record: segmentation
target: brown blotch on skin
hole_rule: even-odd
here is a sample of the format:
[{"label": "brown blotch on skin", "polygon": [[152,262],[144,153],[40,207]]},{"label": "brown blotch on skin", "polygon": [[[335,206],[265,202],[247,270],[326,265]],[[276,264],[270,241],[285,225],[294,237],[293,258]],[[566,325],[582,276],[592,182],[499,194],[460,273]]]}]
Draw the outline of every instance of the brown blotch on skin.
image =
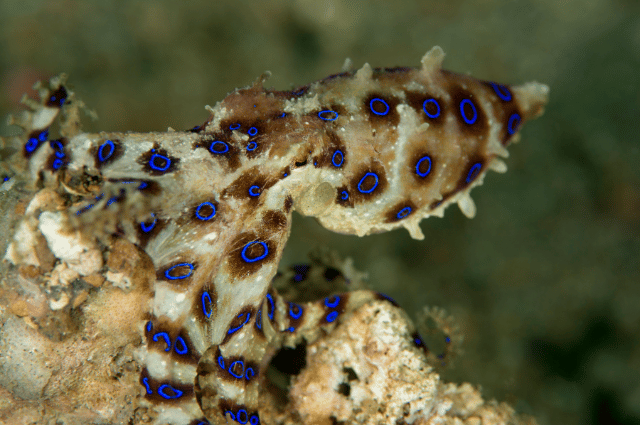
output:
[{"label": "brown blotch on skin", "polygon": [[[194,395],[194,386],[191,384],[183,384],[157,380],[152,378],[145,367],[141,372],[139,381],[145,390],[145,398],[150,401],[159,404],[178,404],[188,400]],[[159,394],[160,388],[164,385],[169,385],[173,388],[182,392],[180,397],[168,399],[163,397]],[[164,387],[163,392],[168,395],[172,395],[172,391],[168,388]],[[148,384],[149,390],[146,389]],[[151,394],[148,393],[150,389]]]},{"label": "brown blotch on skin", "polygon": [[[154,147],[149,151],[141,155],[137,160],[138,164],[142,165],[147,173],[154,176],[160,176],[177,170],[177,166],[181,159],[170,156],[166,150],[159,147],[158,143],[154,143]],[[152,168],[150,164],[153,163],[157,167],[163,168],[167,166],[167,159],[169,162],[167,169],[163,171]]]},{"label": "brown blotch on skin", "polygon": [[[437,174],[436,170],[438,166],[438,161],[431,153],[423,150],[417,150],[410,158],[410,159],[407,163],[407,171],[405,172],[412,175],[417,183],[421,184],[427,184],[431,183]],[[429,168],[429,160],[423,160],[418,168],[418,163],[427,155],[430,159],[430,171]],[[422,175],[423,174],[429,172],[423,178],[418,173],[418,169]]]},{"label": "brown blotch on skin", "polygon": [[[253,411],[247,406],[237,404],[227,399],[221,399],[218,404],[218,408],[221,415],[225,412],[230,411],[236,416],[239,410],[245,410],[247,413],[247,419],[246,423],[248,424],[251,416],[257,416],[259,415],[257,411]],[[229,416],[225,414],[225,418],[229,418]],[[244,421],[245,418],[238,418]],[[241,423],[237,419],[236,422]]]},{"label": "brown blotch on skin", "polygon": [[[340,317],[344,312],[349,299],[349,293],[344,293],[340,294],[337,294],[326,297],[322,302],[325,313],[320,321],[320,324],[335,323]],[[327,322],[327,316],[334,311],[338,312],[338,317],[332,322]],[[337,306],[331,308],[327,306],[327,299],[330,304],[335,301],[334,297],[339,297],[339,301]]]},{"label": "brown blotch on skin", "polygon": [[[182,284],[190,281],[193,277],[198,267],[197,263],[181,259],[173,262],[159,269],[156,273],[156,279],[159,280],[167,281],[173,284]],[[192,268],[186,265],[180,265],[184,263],[192,264]],[[167,275],[175,278],[173,279],[167,277]]]},{"label": "brown blotch on skin", "polygon": [[266,232],[271,233],[279,233],[288,228],[288,221],[286,215],[280,211],[274,210],[269,210],[264,213],[262,219],[262,226]]},{"label": "brown blotch on skin", "polygon": [[[446,115],[449,109],[449,105],[444,102],[441,98],[428,93],[412,92],[406,92],[406,97],[408,105],[414,109],[422,121],[423,122],[428,122],[432,126],[438,128],[444,125]],[[424,102],[429,99],[435,99],[440,107],[440,114],[434,118],[430,118],[423,110]],[[432,102],[427,103],[427,111],[433,115],[438,111]]]},{"label": "brown blotch on skin", "polygon": [[[241,164],[238,148],[232,140],[230,136],[230,132],[219,132],[215,133],[203,133],[200,139],[194,144],[194,148],[205,148],[209,154],[227,168],[227,171],[232,172],[236,170]],[[211,151],[211,146],[217,141],[225,142],[228,147],[228,151],[221,153],[215,153]],[[225,150],[224,149],[221,144],[216,144],[215,147],[217,151]]]},{"label": "brown blotch on skin", "polygon": [[[399,122],[400,118],[396,108],[399,102],[399,101],[396,97],[374,92],[365,97],[362,106],[364,113],[373,127],[376,128],[383,126],[396,126]],[[374,112],[383,113],[386,111],[386,115],[379,115]],[[388,108],[385,107],[385,101]]]},{"label": "brown blotch on skin", "polygon": [[[199,322],[203,324],[207,323],[215,318],[217,311],[217,305],[218,299],[214,284],[205,284],[198,292],[192,304],[192,314]],[[204,308],[210,313],[209,318],[205,313]],[[205,295],[206,292],[209,296],[208,299]]]},{"label": "brown blotch on skin", "polygon": [[[222,356],[220,349],[218,348],[213,362],[209,362],[201,368],[199,366],[199,371],[198,375],[203,376],[214,373],[222,379],[228,382],[235,383],[243,386],[248,383],[258,378],[258,364],[239,356],[226,357]],[[253,372],[249,372],[250,368]],[[221,362],[224,367],[221,367]]]},{"label": "brown blotch on skin", "polygon": [[437,208],[445,201],[445,197],[443,195],[443,199],[432,202],[429,206],[429,209],[432,210],[436,209]]},{"label": "brown blotch on skin", "polygon": [[284,203],[283,208],[286,213],[288,213],[291,211],[293,204],[293,198],[289,195],[286,196]]},{"label": "brown blotch on skin", "polygon": [[[478,97],[471,92],[457,85],[452,85],[449,91],[452,99],[452,106],[454,114],[457,119],[458,126],[463,134],[479,137],[484,137],[488,136],[489,130],[489,124],[487,116],[480,103]],[[474,108],[471,107],[468,102],[462,104],[465,100],[469,100],[474,105],[476,113],[476,119],[472,124],[468,124],[463,117],[462,110],[467,118],[471,120],[474,116],[473,112]]]},{"label": "brown blotch on skin", "polygon": [[[218,204],[214,199],[203,201],[194,206],[191,210],[190,216],[192,219],[191,221],[198,223],[211,223],[217,220],[219,216],[219,208]],[[214,211],[215,209],[215,213],[212,218],[202,219],[210,216]],[[207,204],[203,205],[205,202],[212,203],[213,207]],[[199,208],[201,204],[203,206]]]},{"label": "brown blotch on skin", "polygon": [[[291,332],[295,331],[300,325],[304,319],[305,313],[304,308],[300,305],[296,303],[292,302],[287,302],[287,316],[289,323],[289,328],[285,331]],[[293,316],[299,316],[296,318]]]},{"label": "brown blotch on skin", "polygon": [[[321,153],[314,160],[314,164],[317,168],[324,167],[330,167],[334,169],[339,168],[344,168],[347,163],[347,151],[343,140],[333,131],[327,131],[323,138],[324,146]],[[335,151],[340,151],[344,157],[340,167],[336,167],[332,162]]]},{"label": "brown blotch on skin", "polygon": [[[348,120],[347,110],[344,106],[337,104],[332,104],[329,106],[324,106],[317,110],[315,110],[309,114],[309,118],[318,120],[330,128],[333,126],[341,126],[345,124]],[[338,114],[337,119],[333,120],[327,120],[320,118],[319,113],[323,111],[332,111]],[[331,117],[334,115],[327,112],[321,115]]]},{"label": "brown blotch on skin", "polygon": [[132,189],[138,190],[142,193],[146,195],[150,195],[155,196],[159,195],[162,191],[161,186],[157,182],[149,180],[129,179],[123,178],[125,179],[109,179],[106,181],[117,183],[125,184],[132,187]]},{"label": "brown blotch on skin", "polygon": [[[95,167],[99,169],[113,162],[122,157],[124,153],[124,147],[119,139],[109,138],[104,138],[98,144],[91,147],[89,153],[94,156],[95,161]],[[113,150],[111,154],[104,161],[100,161],[100,147],[104,145],[103,152],[103,157],[108,153],[110,149],[109,145],[105,145],[106,141],[111,140],[113,144]]]},{"label": "brown blotch on skin", "polygon": [[[521,111],[518,107],[515,102],[510,103],[509,107],[505,108],[503,112],[503,125],[498,136],[504,146],[508,145],[511,140],[518,132],[522,126],[524,122],[524,118]],[[509,122],[510,118],[513,114],[517,114],[520,118],[518,125],[513,125],[514,130],[513,134],[509,134],[508,130],[509,126]]]},{"label": "brown blotch on skin", "polygon": [[[348,191],[351,198],[355,204],[370,201],[385,191],[388,185],[384,168],[380,162],[376,161],[372,161],[369,165],[362,165],[358,168],[350,182]],[[375,176],[367,173],[375,174],[377,177],[377,184]]]},{"label": "brown blotch on skin", "polygon": [[234,336],[241,332],[244,327],[250,325],[251,320],[255,319],[256,310],[251,306],[246,306],[240,310],[238,314],[233,318],[227,328],[227,332],[221,344],[222,346],[227,342]]},{"label": "brown blotch on skin", "polygon": [[[67,142],[66,138],[59,138],[61,139],[52,140],[48,142],[50,146],[53,151],[48,158],[46,163],[45,168],[53,172],[55,172],[66,168],[66,165],[71,161],[70,154],[71,153],[65,152],[64,148]],[[58,168],[55,168],[54,165],[58,159],[60,160]]]},{"label": "brown blotch on skin", "polygon": [[67,100],[68,94],[67,90],[64,86],[60,85],[56,90],[51,93],[47,99],[46,106],[51,107],[61,108],[62,104]]},{"label": "brown blotch on skin", "polygon": [[171,357],[175,362],[184,364],[197,365],[201,356],[197,352],[195,347],[184,328],[180,328],[179,333],[172,339],[173,345],[171,352]]},{"label": "brown blotch on skin", "polygon": [[[418,207],[410,200],[406,200],[398,203],[391,208],[385,215],[385,222],[389,223],[394,222],[400,221],[405,219],[417,211]],[[404,208],[410,208],[410,212],[400,219],[398,215]]]},{"label": "brown blotch on skin", "polygon": [[[262,197],[265,191],[276,183],[278,179],[269,179],[260,173],[260,167],[256,166],[246,171],[235,180],[232,184],[228,186],[222,194],[223,199],[229,196],[239,199],[245,199],[249,201],[254,205],[258,203]],[[257,196],[253,196],[249,193],[252,186],[256,186],[260,188],[253,191],[260,194]]]},{"label": "brown blotch on skin", "polygon": [[48,129],[43,129],[45,130],[35,130],[30,133],[28,139],[26,140],[32,139],[36,139],[37,141],[37,145],[35,149],[33,151],[29,152],[27,150],[27,144],[24,145],[23,150],[23,155],[28,159],[34,154],[38,151],[37,150],[47,141],[41,141],[38,137],[41,133],[46,132],[48,136]]},{"label": "brown blotch on skin", "polygon": [[[336,203],[344,207],[354,208],[354,203],[349,190],[346,185],[338,188],[337,189]],[[346,199],[344,199],[345,195],[345,191],[346,193]]]},{"label": "brown blotch on skin", "polygon": [[416,331],[411,334],[411,338],[414,345],[418,348],[423,350],[425,354],[429,354],[429,350],[417,331]]},{"label": "brown blotch on skin", "polygon": [[[232,279],[240,279],[256,272],[262,267],[276,260],[278,255],[276,255],[277,245],[273,240],[262,238],[255,232],[246,232],[237,236],[231,245],[227,258],[227,265]],[[253,244],[245,250],[243,248],[252,242],[263,242],[267,245],[268,253],[263,259],[252,262],[247,262],[242,258],[243,249],[246,255],[249,259],[262,256],[264,248],[261,244]]]},{"label": "brown blotch on skin", "polygon": [[[459,178],[455,188],[452,191],[442,194],[442,199],[436,203],[431,204],[429,208],[434,209],[438,206],[475,181],[481,173],[486,169],[487,159],[484,158],[476,154],[470,158],[463,170]],[[478,163],[482,165],[477,172],[474,172],[474,178],[467,182],[467,179],[472,168]]]},{"label": "brown blotch on skin", "polygon": [[[166,226],[167,222],[166,220],[156,217],[154,217],[137,224],[137,228],[136,226],[139,241],[138,245],[142,248],[146,247],[149,241],[154,237]],[[146,228],[149,231],[145,231]],[[153,224],[153,227],[150,226]]]}]

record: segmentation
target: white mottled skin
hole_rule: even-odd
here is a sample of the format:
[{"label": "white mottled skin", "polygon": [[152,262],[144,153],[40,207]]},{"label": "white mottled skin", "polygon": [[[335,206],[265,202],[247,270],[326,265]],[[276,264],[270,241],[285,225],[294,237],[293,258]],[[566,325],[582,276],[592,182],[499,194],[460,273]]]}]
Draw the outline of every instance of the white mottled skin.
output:
[{"label": "white mottled skin", "polygon": [[[481,183],[488,168],[505,172],[506,145],[518,135],[504,136],[512,113],[517,110],[522,122],[542,114],[549,88],[536,82],[508,89],[514,98],[506,103],[490,85],[469,77],[440,70],[444,53],[437,46],[423,57],[420,68],[374,70],[366,63],[360,70],[311,84],[301,93],[264,91],[261,78],[253,86],[233,92],[211,109],[211,118],[196,132],[114,133],[84,134],[77,124],[62,127],[66,165],[57,171],[46,168],[56,150],[46,142],[28,159],[26,179],[33,187],[44,185],[66,196],[65,214],[69,226],[91,240],[114,231],[140,245],[152,261],[160,277],[153,285],[148,314],[154,329],[146,336],[146,323],[140,322],[141,334],[148,338],[166,329],[171,347],[160,336],[140,348],[138,358],[153,384],[147,402],[155,414],[155,423],[186,424],[206,420],[215,424],[248,419],[259,411],[258,396],[261,375],[277,347],[317,337],[320,327],[329,331],[341,320],[326,323],[323,300],[303,305],[303,321],[290,333],[289,305],[272,291],[276,309],[274,321],[265,320],[266,298],[289,233],[292,210],[315,217],[329,230],[362,236],[405,226],[413,238],[423,239],[418,223],[430,215],[441,216],[448,205],[456,201],[466,216],[473,217],[476,208],[468,192]],[[53,80],[49,89],[42,89],[43,101],[19,123],[27,131],[19,141],[21,150],[30,133],[50,127],[61,108],[45,105],[46,100],[64,81]],[[224,358],[241,357],[258,365],[255,379],[229,380],[228,371],[216,369],[218,349]],[[482,132],[460,120],[454,91],[463,92],[484,115]],[[239,255],[250,241],[270,243],[267,257],[246,266]],[[158,396],[160,384],[195,386],[198,401],[192,392],[169,402]],[[195,361],[186,365],[175,360],[177,351],[182,351],[175,338],[181,330],[192,341]],[[161,279],[167,268],[178,263],[195,263],[193,272],[183,280]],[[154,173],[148,166],[152,152],[166,152],[175,168]],[[111,162],[99,163],[96,151],[107,140],[117,140],[120,151]],[[431,121],[419,105],[431,96],[441,100],[441,123]],[[372,93],[395,105],[381,117],[368,110],[366,100]],[[345,313],[377,297],[371,292],[356,292],[345,298]],[[207,222],[194,218],[194,209],[202,202],[217,202],[216,215]],[[420,151],[433,157],[434,165],[422,182],[415,174]],[[368,196],[356,193],[358,182],[371,186],[371,180],[361,180],[367,171],[379,174],[379,186]],[[251,317],[244,327],[225,340],[233,321],[247,308]],[[28,262],[30,254],[16,245],[10,247],[7,257],[16,264]],[[211,317],[202,321],[202,290],[209,291],[213,303]],[[154,182],[159,190],[147,193],[117,180]],[[229,158],[211,152],[215,140],[223,140],[229,148]],[[340,110],[336,121],[321,120],[318,112],[330,109]],[[151,223],[152,216],[159,220],[150,235],[140,233],[140,222]],[[345,159],[340,168],[330,164],[339,143]],[[481,170],[467,183],[463,183],[475,161],[481,161]],[[264,337],[256,334],[257,309],[262,309]],[[413,208],[407,218],[392,220],[405,203]],[[338,202],[341,188],[346,187],[353,204]],[[256,199],[246,193],[253,182],[261,189]],[[75,107],[72,92],[62,110]],[[254,154],[246,150],[251,140],[259,147]],[[247,133],[252,125],[260,129],[254,138]],[[265,253],[258,248],[248,252],[255,257]],[[242,127],[232,131],[227,128],[238,121]],[[92,202],[93,207],[76,215]],[[140,392],[149,395],[142,384]],[[109,198],[120,197],[107,205]]]}]

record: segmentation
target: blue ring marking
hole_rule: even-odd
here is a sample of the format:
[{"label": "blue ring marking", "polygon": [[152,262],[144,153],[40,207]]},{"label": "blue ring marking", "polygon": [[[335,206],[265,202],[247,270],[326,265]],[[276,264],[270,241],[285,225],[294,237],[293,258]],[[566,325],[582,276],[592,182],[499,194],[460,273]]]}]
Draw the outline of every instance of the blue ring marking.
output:
[{"label": "blue ring marking", "polygon": [[235,123],[237,124],[233,124],[229,126],[229,129],[232,130],[236,130],[240,128],[241,128],[241,124],[239,123]]},{"label": "blue ring marking", "polygon": [[339,305],[340,301],[340,297],[336,295],[332,295],[334,296],[327,297],[324,299],[324,303],[326,307],[331,308],[335,308]]},{"label": "blue ring marking", "polygon": [[251,127],[248,131],[249,136],[256,136],[258,133],[258,129],[255,127]]},{"label": "blue ring marking", "polygon": [[269,303],[269,307],[268,316],[270,320],[273,320],[274,318],[274,313],[275,307],[272,295],[268,293],[267,292],[266,297]]},{"label": "blue ring marking", "polygon": [[262,307],[260,307],[257,312],[256,319],[256,326],[260,331],[262,328]]},{"label": "blue ring marking", "polygon": [[521,123],[521,118],[519,114],[515,113],[514,113],[508,118],[507,130],[510,136],[516,133]]},{"label": "blue ring marking", "polygon": [[[194,266],[192,263],[182,262],[184,263],[179,263],[171,267],[165,271],[165,277],[170,280],[179,280],[187,278],[191,276],[194,270]],[[183,266],[188,266],[190,270],[187,274],[180,275],[176,276],[172,276],[171,277],[170,272],[176,268],[181,267],[185,267]]]},{"label": "blue ring marking", "polygon": [[[266,243],[261,241],[254,241],[245,245],[242,250],[241,254],[242,260],[248,263],[252,263],[264,259],[268,254],[268,247]],[[262,255],[258,256],[259,257],[251,258],[247,257],[246,253],[247,249],[255,244],[259,244],[263,246],[263,251]]]},{"label": "blue ring marking", "polygon": [[212,300],[210,294],[206,291],[204,291],[201,298],[202,305],[202,309],[205,316],[210,319],[213,311],[212,308],[211,303],[212,305]]},{"label": "blue ring marking", "polygon": [[90,204],[82,208],[76,212],[76,216],[77,214],[78,216],[83,213],[95,206],[95,204]]},{"label": "blue ring marking", "polygon": [[[432,166],[432,161],[430,156],[426,155],[424,157],[420,158],[416,164],[416,173],[419,177],[423,177],[423,178],[430,174]],[[428,161],[428,168],[426,172],[422,173],[420,171],[420,167],[423,161],[426,161],[424,160]]]},{"label": "blue ring marking", "polygon": [[392,304],[397,306],[398,305],[396,301],[394,299],[387,295],[379,292],[378,295],[382,297],[388,301],[392,303]]},{"label": "blue ring marking", "polygon": [[[188,353],[188,348],[186,344],[186,343],[182,337],[178,336],[175,340],[174,345],[174,349],[176,353],[180,355],[184,355]],[[182,348],[178,348],[178,343],[182,344]]]},{"label": "blue ring marking", "polygon": [[408,206],[406,206],[399,211],[396,216],[397,219],[402,219],[406,217],[412,212],[412,208]]},{"label": "blue ring marking", "polygon": [[284,118],[286,116],[286,112],[282,112],[282,114],[277,118]]},{"label": "blue ring marking", "polygon": [[[238,379],[242,379],[244,376],[245,371],[244,362],[241,360],[237,360],[233,362],[232,362],[228,369],[228,371],[234,378]],[[242,372],[239,374],[234,373],[233,369],[237,363],[241,364],[242,368]]]},{"label": "blue ring marking", "polygon": [[151,321],[148,321],[146,325],[146,331],[149,332],[153,329],[153,325]]},{"label": "blue ring marking", "polygon": [[[249,381],[254,377],[255,377],[255,372],[253,368],[249,367],[247,367],[245,373],[245,378],[248,382]],[[248,375],[251,374],[251,376]]]},{"label": "blue ring marking", "polygon": [[490,83],[494,91],[500,99],[506,102],[508,102],[512,100],[512,96],[510,90],[506,87],[503,85],[498,84],[494,83]]},{"label": "blue ring marking", "polygon": [[422,340],[419,336],[416,336],[414,339],[414,344],[420,347],[422,347],[424,346],[424,342]]},{"label": "blue ring marking", "polygon": [[234,422],[235,420],[236,422],[236,417],[234,413],[232,411],[228,410],[224,412],[225,417],[228,414]]},{"label": "blue ring marking", "polygon": [[157,217],[152,212],[152,216],[154,219],[152,223],[148,225],[144,222],[141,222],[140,225],[143,232],[147,233],[151,231],[155,226],[157,222]]},{"label": "blue ring marking", "polygon": [[250,196],[255,197],[259,196],[261,194],[260,189],[261,189],[260,186],[256,185],[252,185],[249,189],[249,191],[248,191]]},{"label": "blue ring marking", "polygon": [[248,151],[254,151],[257,147],[257,143],[254,141],[252,141],[247,144],[246,149]]},{"label": "blue ring marking", "polygon": [[25,150],[28,152],[26,153],[31,153],[36,150],[36,149],[39,145],[39,143],[38,139],[32,137],[31,139],[30,137],[25,145]]},{"label": "blue ring marking", "polygon": [[[288,312],[289,316],[295,320],[299,319],[301,317],[303,310],[301,306],[295,303],[291,302],[289,302],[289,308]],[[297,307],[298,311],[296,314],[294,311],[294,307]]]},{"label": "blue ring marking", "polygon": [[219,367],[224,370],[225,369],[225,365],[223,356],[221,354],[217,359]]},{"label": "blue ring marking", "polygon": [[256,415],[252,415],[249,420],[250,425],[259,425],[260,423],[259,417]]},{"label": "blue ring marking", "polygon": [[159,332],[154,335],[152,339],[154,340],[152,341],[158,342],[160,337],[164,339],[165,343],[167,344],[167,348],[163,351],[170,351],[171,345],[171,341],[169,336],[167,332]]},{"label": "blue ring marking", "polygon": [[445,337],[445,341],[447,344],[451,342],[451,341],[450,337],[446,336],[448,337]]},{"label": "blue ring marking", "polygon": [[318,112],[318,117],[323,120],[326,121],[334,121],[338,118],[339,114],[337,112],[330,110],[325,110]]},{"label": "blue ring marking", "polygon": [[[204,221],[210,220],[212,218],[216,215],[216,208],[214,204],[210,202],[203,202],[196,208],[195,213],[196,218],[197,218]],[[201,208],[205,207],[203,206],[207,206],[211,207],[212,211],[208,216],[202,216],[200,213]]]},{"label": "blue ring marking", "polygon": [[64,147],[60,141],[58,140],[54,140],[50,142],[50,144],[51,148],[55,150],[55,156],[59,158],[64,158],[65,154],[64,151]]},{"label": "blue ring marking", "polygon": [[144,380],[142,380],[147,392],[147,394],[152,394],[153,392],[150,387],[147,376],[142,379]]},{"label": "blue ring marking", "polygon": [[346,190],[341,192],[341,199],[343,200],[347,200],[349,197],[349,195],[347,191]]},{"label": "blue ring marking", "polygon": [[[336,150],[333,155],[331,161],[333,166],[337,167],[341,167],[344,161],[344,155],[342,151],[340,150]],[[340,154],[339,155],[339,161],[336,161],[336,155]]]},{"label": "blue ring marking", "polygon": [[[113,154],[115,150],[115,146],[112,140],[107,140],[99,147],[98,152],[98,158],[100,162],[103,162],[109,159]],[[105,155],[103,151],[104,151],[105,147],[109,147],[109,151],[107,155]]]},{"label": "blue ring marking", "polygon": [[43,142],[47,140],[48,136],[48,129],[45,129],[38,134],[37,139],[41,142]]},{"label": "blue ring marking", "polygon": [[[225,142],[218,140],[212,142],[209,148],[210,152],[214,153],[215,154],[223,154],[228,152],[230,148],[229,149],[229,145]],[[222,148],[216,148],[214,147],[218,145],[222,145]]]},{"label": "blue ring marking", "polygon": [[[370,101],[370,102],[369,106],[371,111],[375,114],[380,116],[384,116],[388,114],[390,109],[389,106],[386,101],[380,98],[375,98]],[[373,105],[375,101],[382,102],[383,104],[386,108],[384,112],[378,112],[374,109]]]},{"label": "blue ring marking", "polygon": [[[460,103],[460,107],[459,105],[461,115],[466,124],[471,125],[473,125],[477,120],[478,116],[476,108],[472,101],[468,99],[463,99]],[[472,118],[468,118],[464,110],[464,105],[466,104],[470,105],[473,111],[473,115]]]},{"label": "blue ring marking", "polygon": [[142,190],[148,187],[148,182],[144,181],[141,181],[139,186],[138,189],[138,190]]},{"label": "blue ring marking", "polygon": [[296,330],[295,329],[294,327],[290,327],[285,330],[292,333]]},{"label": "blue ring marking", "polygon": [[[441,112],[440,106],[437,100],[430,98],[431,99],[426,99],[423,103],[423,110],[424,112],[429,118],[434,119],[439,117]],[[435,113],[433,114],[429,113],[427,109],[427,105],[432,102],[436,107],[437,109]]]},{"label": "blue ring marking", "polygon": [[55,170],[57,170],[60,168],[64,165],[64,163],[61,159],[57,158],[57,160],[56,158],[52,164],[52,168]]},{"label": "blue ring marking", "polygon": [[[367,172],[361,179],[357,187],[359,192],[364,194],[368,194],[373,192],[377,187],[379,182],[379,178],[377,174],[372,172]],[[373,176],[375,179],[375,183],[372,188],[366,191],[364,191],[361,187],[361,186],[364,181],[368,176]]]},{"label": "blue ring marking", "polygon": [[[236,421],[243,425],[248,423],[249,417],[248,412],[244,409],[239,409],[236,415]],[[245,415],[243,416],[245,417],[241,418],[241,414]]]},{"label": "blue ring marking", "polygon": [[[179,398],[183,395],[183,391],[176,389],[171,386],[167,384],[162,384],[158,389],[158,394],[160,394],[163,398],[168,399],[175,399]],[[168,394],[164,392],[169,389],[172,393]]]},{"label": "blue ring marking", "polygon": [[[158,154],[153,154],[150,159],[149,162],[149,166],[154,170],[163,172],[168,170],[171,164],[171,160],[169,157]],[[155,161],[159,158],[165,161],[165,162],[164,166],[159,166],[155,164]]]},{"label": "blue ring marking", "polygon": [[466,179],[466,183],[468,184],[469,183],[476,178],[480,171],[482,167],[482,163],[478,162],[473,165],[470,170]]},{"label": "blue ring marking", "polygon": [[326,321],[329,323],[331,323],[335,321],[339,315],[337,311],[331,311],[326,317]]},{"label": "blue ring marking", "polygon": [[238,317],[238,318],[242,316],[244,314],[246,315],[244,322],[235,328],[233,328],[229,329],[228,333],[229,335],[239,330],[250,320],[251,315],[248,311],[247,313],[243,313],[239,314]]}]

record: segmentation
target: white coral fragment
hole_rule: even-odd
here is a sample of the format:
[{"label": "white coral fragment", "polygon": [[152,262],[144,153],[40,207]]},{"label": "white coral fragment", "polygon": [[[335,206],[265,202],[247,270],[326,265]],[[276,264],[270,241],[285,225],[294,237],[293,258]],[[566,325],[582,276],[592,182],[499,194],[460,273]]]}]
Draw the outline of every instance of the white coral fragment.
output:
[{"label": "white coral fragment", "polygon": [[62,213],[45,211],[40,215],[38,228],[46,239],[50,249],[56,257],[66,262],[70,268],[82,275],[90,275],[100,270],[103,265],[102,255],[100,250],[93,243],[86,240],[79,231],[71,231],[65,216]]}]

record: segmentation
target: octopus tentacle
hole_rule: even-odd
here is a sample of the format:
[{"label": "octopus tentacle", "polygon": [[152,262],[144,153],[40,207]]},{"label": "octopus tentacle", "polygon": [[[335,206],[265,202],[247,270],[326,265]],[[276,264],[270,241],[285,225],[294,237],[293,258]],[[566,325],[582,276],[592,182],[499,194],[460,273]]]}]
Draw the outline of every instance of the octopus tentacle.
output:
[{"label": "octopus tentacle", "polygon": [[[360,236],[405,227],[416,240],[424,238],[418,223],[425,217],[442,215],[447,206],[456,202],[464,214],[472,218],[476,210],[469,191],[481,183],[488,169],[505,172],[506,146],[517,138],[523,123],[542,114],[549,88],[536,82],[514,87],[483,81],[441,69],[444,53],[437,46],[423,57],[420,67],[373,69],[367,64],[357,71],[341,73],[291,91],[266,90],[262,87],[266,74],[249,87],[237,90],[213,107],[208,121],[190,130],[149,133],[81,133],[78,121],[76,100],[63,79],[52,80],[50,87],[41,87],[42,101],[16,123],[25,127],[25,137],[15,139],[21,149],[6,172],[20,173],[32,189],[46,187],[56,192],[65,206],[46,213],[51,222],[94,243],[114,236],[130,240],[152,261],[156,274],[149,279],[147,315],[139,324],[143,342],[136,355],[141,367],[140,392],[155,414],[155,423],[260,423],[258,396],[265,368],[275,349],[331,331],[348,312],[381,295],[366,291],[331,295],[314,302],[285,301],[271,286],[290,230],[293,210],[316,218],[326,229]],[[33,253],[17,242],[11,245],[6,256],[15,264],[33,263]],[[49,129],[62,111],[68,115],[61,120],[61,138],[50,140]]]}]

